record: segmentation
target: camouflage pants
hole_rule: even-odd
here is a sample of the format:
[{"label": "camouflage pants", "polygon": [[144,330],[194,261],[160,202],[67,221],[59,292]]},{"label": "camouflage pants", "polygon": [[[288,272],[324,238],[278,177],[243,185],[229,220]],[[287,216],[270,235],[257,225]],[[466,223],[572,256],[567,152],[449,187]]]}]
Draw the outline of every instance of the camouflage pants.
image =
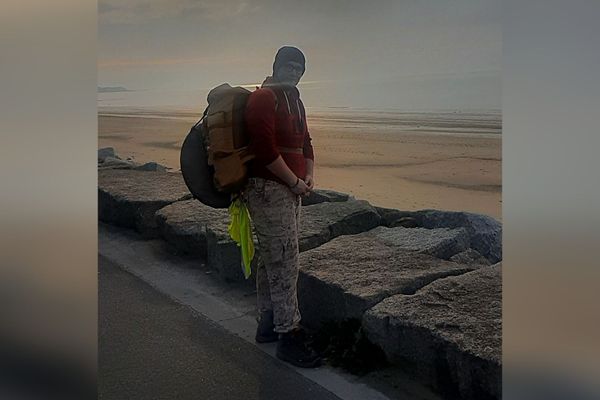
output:
[{"label": "camouflage pants", "polygon": [[244,198],[248,207],[252,220],[253,227],[259,242],[259,253],[262,260],[257,266],[256,279],[258,311],[262,312],[272,310],[274,315],[275,331],[281,333],[290,331],[298,326],[301,316],[298,308],[297,287],[299,268],[299,251],[298,240],[300,209],[300,196],[294,194],[285,186],[279,183],[261,178],[251,178],[245,191]]}]

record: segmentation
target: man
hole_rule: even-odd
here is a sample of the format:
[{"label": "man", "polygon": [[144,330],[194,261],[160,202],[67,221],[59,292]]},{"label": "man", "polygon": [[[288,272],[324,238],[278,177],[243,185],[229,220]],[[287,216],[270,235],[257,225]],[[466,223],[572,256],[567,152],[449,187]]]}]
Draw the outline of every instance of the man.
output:
[{"label": "man", "polygon": [[294,47],[284,46],[277,52],[273,66],[273,75],[267,78],[260,89],[253,92],[248,99],[245,117],[251,148],[256,155],[251,166],[249,182],[244,194],[259,243],[259,250],[262,261],[257,268],[256,277],[259,324],[256,335],[256,342],[271,342],[279,340],[277,347],[277,357],[300,367],[314,367],[320,364],[320,357],[304,343],[304,336],[299,324],[301,317],[298,307],[297,286],[299,267],[299,255],[298,238],[301,203],[300,196],[308,194],[314,187],[313,169],[314,157],[310,134],[307,128],[305,110],[296,87],[305,70],[305,58],[302,52]]}]

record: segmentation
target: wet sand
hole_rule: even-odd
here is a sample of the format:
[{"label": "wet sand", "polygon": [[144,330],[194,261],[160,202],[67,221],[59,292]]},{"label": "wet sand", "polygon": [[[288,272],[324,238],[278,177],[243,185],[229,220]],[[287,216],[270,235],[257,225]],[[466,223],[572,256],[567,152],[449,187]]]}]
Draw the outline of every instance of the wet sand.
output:
[{"label": "wet sand", "polygon": [[[424,122],[407,114],[392,117],[371,114],[369,118],[319,114],[311,118],[309,110],[309,122],[316,160],[315,176],[317,187],[349,193],[358,198],[365,199],[375,205],[403,210],[436,209],[468,211],[487,214],[501,221],[502,197],[501,159],[502,144],[498,119],[489,123],[485,120],[466,118],[457,123],[453,115],[449,122],[438,116],[434,121]],[[98,147],[114,147],[121,158],[131,157],[138,162],[156,161],[175,170],[179,170],[179,149],[191,126],[196,122],[198,113],[176,112],[128,112],[100,111],[99,117]]]}]

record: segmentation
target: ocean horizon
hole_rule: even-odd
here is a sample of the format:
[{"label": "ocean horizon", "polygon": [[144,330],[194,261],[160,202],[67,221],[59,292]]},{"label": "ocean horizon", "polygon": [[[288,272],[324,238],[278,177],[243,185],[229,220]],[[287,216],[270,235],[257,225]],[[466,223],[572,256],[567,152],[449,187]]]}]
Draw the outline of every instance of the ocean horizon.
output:
[{"label": "ocean horizon", "polygon": [[[382,132],[405,131],[444,134],[473,134],[478,135],[485,134],[500,135],[502,131],[502,115],[500,110],[409,110],[381,109],[358,107],[306,107],[309,127],[343,129],[351,132],[375,130]],[[152,119],[169,119],[187,121],[192,123],[200,119],[206,104],[197,107],[189,108],[174,105],[166,106],[98,105],[98,115],[104,117],[132,117]]]}]

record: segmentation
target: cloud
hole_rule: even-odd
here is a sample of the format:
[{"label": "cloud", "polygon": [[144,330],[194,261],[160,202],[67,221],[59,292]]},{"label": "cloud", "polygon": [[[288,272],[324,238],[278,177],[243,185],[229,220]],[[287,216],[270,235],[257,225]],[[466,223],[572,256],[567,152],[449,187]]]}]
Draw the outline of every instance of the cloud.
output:
[{"label": "cloud", "polygon": [[[324,83],[330,83],[335,81],[329,80],[314,80],[312,81],[300,81],[298,85],[301,86],[307,86],[316,85]],[[261,83],[245,83],[243,84],[237,85],[246,88],[250,88],[259,87],[263,84]]]},{"label": "cloud", "polygon": [[116,87],[97,87],[97,92],[100,93],[108,93],[123,92],[127,92],[132,91],[124,87],[120,86]]},{"label": "cloud", "polygon": [[193,16],[208,20],[218,21],[235,16],[241,16],[256,12],[260,9],[260,5],[251,5],[247,0],[230,0],[225,2],[220,0],[206,0],[202,1],[192,0],[100,0],[98,8],[99,14],[99,23],[104,24],[141,24],[160,19],[187,16]]},{"label": "cloud", "polygon": [[99,60],[98,64],[98,68],[102,69],[113,68],[136,68],[141,67],[164,66],[187,65],[213,65],[239,63],[246,62],[247,60],[243,58],[235,56],[228,57],[224,56],[205,56],[203,57],[189,57],[167,58],[159,58],[137,59],[130,58],[116,59],[111,59]]},{"label": "cloud", "polygon": [[101,14],[106,14],[118,9],[118,8],[111,4],[107,1],[100,1],[98,4],[98,13]]}]

